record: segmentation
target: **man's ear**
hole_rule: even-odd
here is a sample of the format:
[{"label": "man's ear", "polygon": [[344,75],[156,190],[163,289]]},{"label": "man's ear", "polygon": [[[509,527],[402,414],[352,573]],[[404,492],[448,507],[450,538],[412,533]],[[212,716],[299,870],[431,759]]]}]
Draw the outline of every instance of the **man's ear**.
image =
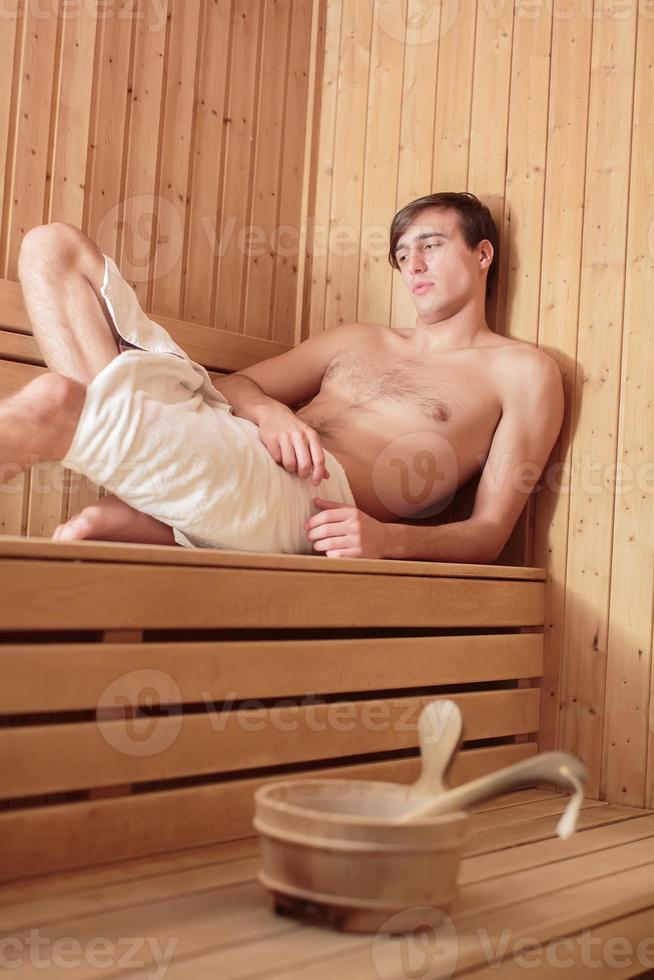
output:
[{"label": "man's ear", "polygon": [[489,268],[492,262],[494,255],[494,248],[489,240],[484,239],[478,244],[479,256],[480,270],[485,270]]}]

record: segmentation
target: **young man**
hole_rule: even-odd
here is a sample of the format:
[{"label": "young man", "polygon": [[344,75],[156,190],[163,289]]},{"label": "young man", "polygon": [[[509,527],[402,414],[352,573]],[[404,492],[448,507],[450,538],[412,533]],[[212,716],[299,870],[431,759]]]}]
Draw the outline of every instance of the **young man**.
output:
[{"label": "young man", "polygon": [[[114,263],[75,227],[58,224],[33,229],[24,239],[18,269],[34,331],[50,370],[0,406],[0,460],[27,467],[40,459],[55,459],[104,485],[111,493],[56,530],[56,541],[90,538],[353,557],[396,558],[485,563],[498,557],[558,438],[563,416],[563,383],[555,361],[534,346],[498,336],[486,325],[485,302],[497,269],[497,232],[489,211],[471,194],[429,194],[405,206],[392,220],[389,258],[411,293],[417,314],[415,329],[400,330],[373,324],[352,323],[330,328],[285,353],[213,382],[144,312]],[[484,467],[469,520],[435,526],[410,525],[411,518],[441,512],[456,489]]]}]

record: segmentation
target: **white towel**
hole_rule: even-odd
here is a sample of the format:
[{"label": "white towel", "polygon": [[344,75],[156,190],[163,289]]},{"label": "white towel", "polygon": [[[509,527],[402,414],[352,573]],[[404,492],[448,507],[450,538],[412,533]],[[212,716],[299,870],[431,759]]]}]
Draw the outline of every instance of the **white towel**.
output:
[{"label": "white towel", "polygon": [[333,455],[324,449],[329,477],[317,486],[277,464],[259,438],[257,425],[234,415],[227,399],[213,387],[206,369],[191,360],[162,327],[145,316],[135,293],[106,254],[102,293],[119,335],[137,348],[118,355],[90,382],[77,428],[63,465],[94,480],[136,509],[154,517],[173,528],[176,542],[189,547],[210,547],[257,552],[316,554],[303,526],[307,518],[317,511],[312,499],[318,496],[352,505],[356,504],[343,467]]}]

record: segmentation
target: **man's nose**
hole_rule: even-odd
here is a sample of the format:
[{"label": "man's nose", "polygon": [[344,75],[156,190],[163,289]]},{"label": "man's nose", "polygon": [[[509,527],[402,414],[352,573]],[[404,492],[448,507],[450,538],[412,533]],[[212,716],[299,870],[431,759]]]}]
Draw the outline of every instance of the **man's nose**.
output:
[{"label": "man's nose", "polygon": [[423,256],[421,252],[417,251],[414,253],[409,255],[408,260],[408,270],[413,275],[423,272],[426,268],[426,264]]}]

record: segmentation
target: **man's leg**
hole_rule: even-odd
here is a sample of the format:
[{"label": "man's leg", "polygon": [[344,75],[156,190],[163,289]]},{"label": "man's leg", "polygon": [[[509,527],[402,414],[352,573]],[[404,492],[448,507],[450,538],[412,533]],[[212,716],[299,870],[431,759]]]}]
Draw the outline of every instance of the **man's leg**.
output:
[{"label": "man's leg", "polygon": [[[39,459],[62,459],[71,442],[84,401],[84,388],[119,352],[112,323],[100,291],[104,272],[104,258],[97,246],[77,228],[63,223],[54,223],[34,228],[25,235],[20,250],[18,272],[34,333],[47,365],[56,374],[50,375],[52,394],[60,399],[76,397],[77,414],[70,431],[71,413],[62,419],[65,447],[60,455],[53,455],[56,446],[51,443],[44,456],[32,449],[24,466]],[[71,540],[89,537],[107,539],[172,544],[174,540],[171,528],[135,510],[111,494],[107,496],[55,530],[55,540]],[[33,401],[36,414],[45,403],[53,404],[53,398],[43,386],[38,390],[28,387],[19,393],[21,410]],[[15,462],[3,445],[4,462]],[[5,405],[5,412],[16,412],[18,407]]]},{"label": "man's leg", "polygon": [[119,353],[100,291],[104,269],[104,258],[96,245],[78,229],[64,223],[54,223],[34,228],[24,236],[19,255],[18,272],[34,333],[48,367],[56,373],[87,384]]}]

